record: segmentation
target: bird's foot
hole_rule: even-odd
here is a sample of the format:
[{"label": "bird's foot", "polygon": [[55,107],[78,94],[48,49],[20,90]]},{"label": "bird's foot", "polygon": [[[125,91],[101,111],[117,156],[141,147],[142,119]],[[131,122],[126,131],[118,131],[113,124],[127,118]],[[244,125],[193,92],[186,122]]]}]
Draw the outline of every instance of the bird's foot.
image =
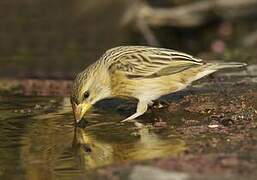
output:
[{"label": "bird's foot", "polygon": [[169,105],[168,101],[162,100],[157,100],[156,102],[155,100],[151,107],[151,109],[159,109],[168,107]]}]

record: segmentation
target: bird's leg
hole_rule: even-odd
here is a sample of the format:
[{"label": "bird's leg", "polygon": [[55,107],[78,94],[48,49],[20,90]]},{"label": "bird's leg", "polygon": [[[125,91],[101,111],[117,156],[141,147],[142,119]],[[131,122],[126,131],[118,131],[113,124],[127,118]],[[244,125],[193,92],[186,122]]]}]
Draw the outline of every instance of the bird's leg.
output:
[{"label": "bird's leg", "polygon": [[138,117],[139,116],[140,116],[146,112],[147,110],[148,104],[149,103],[145,101],[141,101],[139,100],[137,107],[136,113],[121,121],[122,122],[126,122],[131,121]]}]

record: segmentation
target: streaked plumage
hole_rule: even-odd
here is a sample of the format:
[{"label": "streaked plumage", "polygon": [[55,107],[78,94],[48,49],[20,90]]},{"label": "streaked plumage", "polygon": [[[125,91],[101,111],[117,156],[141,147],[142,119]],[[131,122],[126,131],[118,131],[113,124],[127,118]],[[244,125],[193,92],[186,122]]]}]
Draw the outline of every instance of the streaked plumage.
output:
[{"label": "streaked plumage", "polygon": [[131,120],[143,114],[147,109],[148,104],[151,104],[153,100],[157,99],[161,96],[184,89],[194,81],[200,78],[223,68],[236,67],[240,67],[246,65],[243,63],[220,63],[216,62],[208,63],[204,62],[200,59],[194,57],[185,53],[163,48],[158,48],[143,46],[120,46],[109,50],[97,61],[82,72],[77,76],[72,87],[71,100],[76,120],[79,121],[87,110],[88,109],[99,100],[112,97],[130,97],[137,98],[139,101],[136,113],[124,120]]}]

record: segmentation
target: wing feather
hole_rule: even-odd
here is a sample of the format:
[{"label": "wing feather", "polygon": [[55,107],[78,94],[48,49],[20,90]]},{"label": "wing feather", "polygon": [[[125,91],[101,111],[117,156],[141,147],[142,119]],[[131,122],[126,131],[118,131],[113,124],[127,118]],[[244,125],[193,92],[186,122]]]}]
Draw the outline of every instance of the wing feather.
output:
[{"label": "wing feather", "polygon": [[122,46],[109,50],[105,56],[105,60],[112,62],[109,69],[113,72],[117,72],[125,74],[128,78],[149,78],[156,77],[165,76],[177,73],[183,71],[192,67],[201,65],[203,64],[202,60],[192,57],[191,55],[173,50],[162,48],[157,48],[142,46]]}]

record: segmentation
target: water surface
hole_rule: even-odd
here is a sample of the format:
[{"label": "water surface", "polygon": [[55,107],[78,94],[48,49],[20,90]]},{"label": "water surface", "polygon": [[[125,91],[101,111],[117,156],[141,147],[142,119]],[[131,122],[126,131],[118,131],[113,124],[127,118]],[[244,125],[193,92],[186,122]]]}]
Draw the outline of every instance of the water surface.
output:
[{"label": "water surface", "polygon": [[185,150],[185,143],[180,139],[173,137],[168,137],[165,130],[159,131],[155,131],[148,128],[137,129],[133,124],[120,124],[119,121],[125,117],[112,108],[102,109],[93,109],[87,116],[88,123],[86,128],[74,128],[73,122],[73,118],[68,98],[50,97],[21,97],[23,96],[8,97],[0,96],[0,124],[1,128],[0,135],[0,175],[1,179],[75,179],[86,177],[95,169],[110,164],[117,164],[130,161],[149,159],[167,156],[176,156]]}]

